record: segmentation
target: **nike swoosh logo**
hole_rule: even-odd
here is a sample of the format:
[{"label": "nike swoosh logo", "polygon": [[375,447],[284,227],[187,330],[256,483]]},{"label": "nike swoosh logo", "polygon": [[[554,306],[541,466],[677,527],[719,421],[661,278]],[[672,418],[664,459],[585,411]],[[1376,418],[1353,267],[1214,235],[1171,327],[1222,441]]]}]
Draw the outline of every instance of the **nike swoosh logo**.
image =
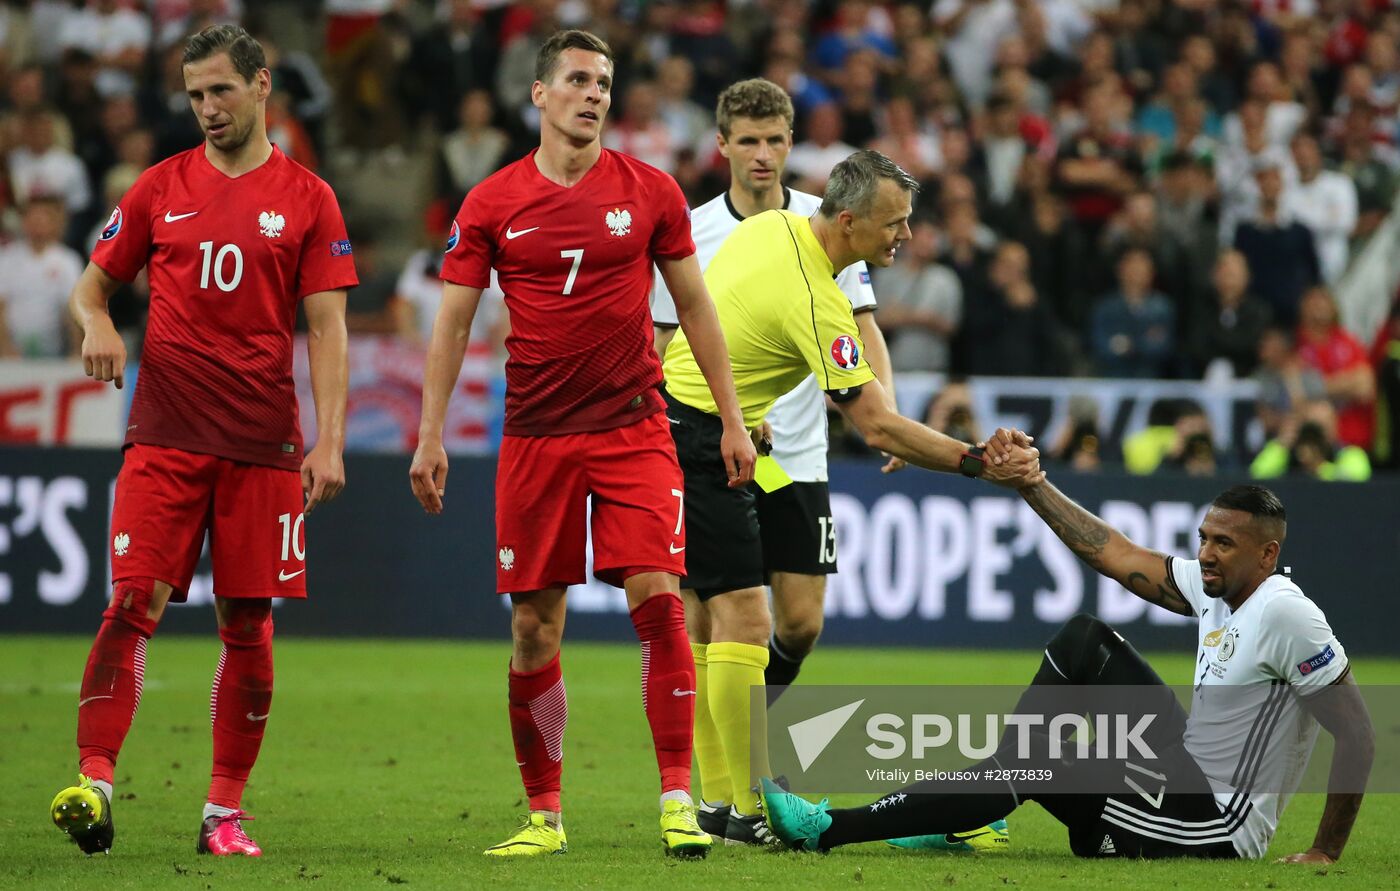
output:
[{"label": "nike swoosh logo", "polygon": [[508,241],[514,239],[535,231],[541,227],[536,226],[531,228],[518,231],[513,231],[509,226],[505,234]]},{"label": "nike swoosh logo", "polygon": [[673,543],[669,545],[670,554],[674,555],[682,552],[685,550],[685,546],[678,548]]},{"label": "nike swoosh logo", "polygon": [[690,690],[682,690],[678,688],[672,690],[672,695],[676,697],[681,697],[689,695],[693,696],[697,695],[696,691]]},{"label": "nike swoosh logo", "polygon": [[967,842],[976,838],[992,834],[990,831],[982,831],[973,833],[963,834],[950,833],[945,836],[947,842],[952,843],[956,843]]},{"label": "nike swoosh logo", "polygon": [[99,695],[85,698],[79,701],[79,706],[80,708],[85,705],[96,700],[109,699],[115,699],[114,695]]},{"label": "nike swoosh logo", "polygon": [[305,572],[305,569],[288,574],[284,571],[279,571],[279,581],[285,582],[298,576]]},{"label": "nike swoosh logo", "polygon": [[255,722],[266,721],[270,714],[265,714],[258,716],[250,712],[245,715],[249,721]]},{"label": "nike swoosh logo", "polygon": [[178,215],[174,215],[169,211],[167,211],[164,218],[166,223],[171,223],[191,217],[198,214],[198,211]]}]

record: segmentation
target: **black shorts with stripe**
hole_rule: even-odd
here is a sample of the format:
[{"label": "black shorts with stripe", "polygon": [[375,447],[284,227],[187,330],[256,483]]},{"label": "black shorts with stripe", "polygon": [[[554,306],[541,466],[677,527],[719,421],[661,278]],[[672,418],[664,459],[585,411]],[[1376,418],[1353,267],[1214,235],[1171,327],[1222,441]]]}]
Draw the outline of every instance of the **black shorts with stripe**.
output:
[{"label": "black shorts with stripe", "polygon": [[781,572],[809,575],[834,574],[837,570],[836,535],[830,504],[828,482],[802,482],[798,481],[771,492],[764,492],[755,482],[751,487],[755,495],[762,546],[765,580],[771,580],[772,573]]},{"label": "black shorts with stripe", "polygon": [[694,589],[703,601],[730,591],[764,585],[764,556],[760,541],[758,515],[753,491],[747,486],[730,488],[720,449],[724,425],[717,416],[679,402],[663,389],[673,442],[684,477],[684,504],[686,535],[685,574],[680,586]]}]

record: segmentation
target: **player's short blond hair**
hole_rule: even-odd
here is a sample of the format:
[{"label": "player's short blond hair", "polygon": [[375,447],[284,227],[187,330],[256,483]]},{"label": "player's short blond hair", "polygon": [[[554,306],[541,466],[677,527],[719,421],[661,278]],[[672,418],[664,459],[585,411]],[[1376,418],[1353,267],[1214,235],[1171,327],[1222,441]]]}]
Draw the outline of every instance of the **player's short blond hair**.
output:
[{"label": "player's short blond hair", "polygon": [[716,123],[721,134],[728,139],[735,118],[765,119],[782,116],[790,130],[794,120],[794,107],[788,94],[774,82],[763,78],[753,78],[734,83],[725,89],[719,96],[716,109]]},{"label": "player's short blond hair", "polygon": [[600,37],[587,31],[574,29],[555,32],[541,47],[537,55],[535,71],[536,80],[547,84],[553,76],[559,64],[560,58],[565,50],[578,49],[603,55],[610,65],[614,65],[614,58],[610,46]]}]

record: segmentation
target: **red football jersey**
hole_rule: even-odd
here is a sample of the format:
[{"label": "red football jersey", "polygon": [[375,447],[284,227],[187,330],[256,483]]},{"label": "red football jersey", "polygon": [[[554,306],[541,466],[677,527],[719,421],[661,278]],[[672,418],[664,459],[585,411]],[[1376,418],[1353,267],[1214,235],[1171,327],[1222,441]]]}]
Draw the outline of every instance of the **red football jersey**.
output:
[{"label": "red football jersey", "polygon": [[580,182],[567,189],[543,177],[532,153],[483,181],[468,194],[452,226],[441,275],[446,281],[484,289],[495,267],[510,317],[504,433],[515,435],[553,435],[610,429],[632,423],[665,408],[657,390],[663,375],[654,351],[649,299],[655,259],[680,259],[694,253],[686,201],[671,176],[625,155],[606,150]]},{"label": "red football jersey", "polygon": [[144,172],[114,210],[92,254],[92,261],[113,277],[128,282],[147,266],[151,295],[149,316],[126,440],[215,455],[250,463],[297,469],[301,462],[302,442],[292,374],[292,346],[297,302],[311,293],[354,287],[358,282],[339,204],[328,185],[275,148],[263,166],[232,179],[209,164],[203,146],[174,156]]}]

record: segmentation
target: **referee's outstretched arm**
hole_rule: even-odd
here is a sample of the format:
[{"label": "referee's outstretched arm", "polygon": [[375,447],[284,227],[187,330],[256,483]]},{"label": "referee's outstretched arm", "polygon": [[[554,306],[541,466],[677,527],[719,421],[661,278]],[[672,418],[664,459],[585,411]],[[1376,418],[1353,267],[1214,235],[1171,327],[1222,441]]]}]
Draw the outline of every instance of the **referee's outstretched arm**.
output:
[{"label": "referee's outstretched arm", "polygon": [[909,463],[935,471],[976,476],[1007,487],[1016,489],[1037,483],[1043,478],[1038,459],[1040,453],[1033,446],[1010,445],[1009,459],[999,464],[977,458],[978,472],[969,472],[963,459],[974,446],[954,439],[899,414],[890,407],[883,388],[877,379],[851,390],[832,392],[833,401],[857,429],[870,447],[901,458]]}]

